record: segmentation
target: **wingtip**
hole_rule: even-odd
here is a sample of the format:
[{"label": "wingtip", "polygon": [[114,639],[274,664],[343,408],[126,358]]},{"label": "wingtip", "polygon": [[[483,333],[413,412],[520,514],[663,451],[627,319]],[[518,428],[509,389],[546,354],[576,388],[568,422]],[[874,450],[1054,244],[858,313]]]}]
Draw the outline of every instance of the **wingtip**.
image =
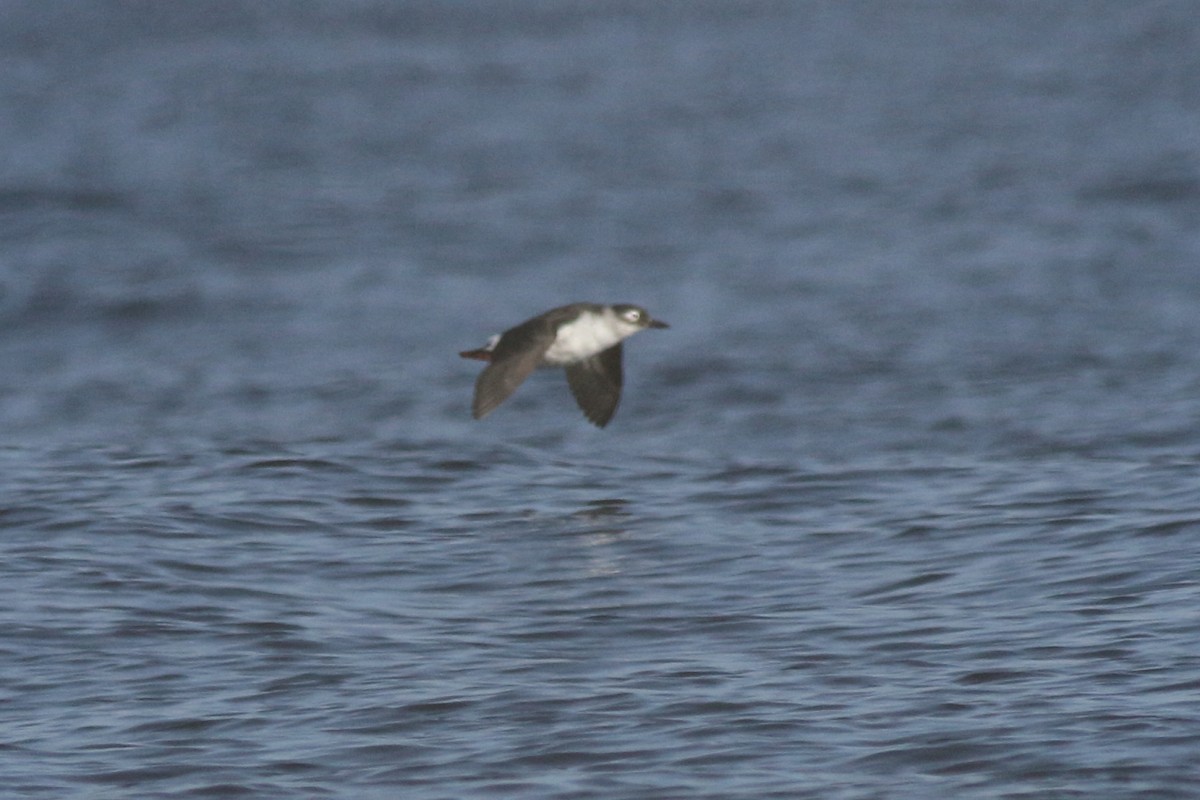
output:
[{"label": "wingtip", "polygon": [[493,411],[499,404],[486,404],[482,402],[477,397],[472,406],[472,418],[476,420],[481,420]]},{"label": "wingtip", "polygon": [[584,417],[592,424],[598,428],[602,429],[606,427],[615,415],[616,409],[615,405],[605,413],[603,410],[594,410],[594,414],[584,410]]}]

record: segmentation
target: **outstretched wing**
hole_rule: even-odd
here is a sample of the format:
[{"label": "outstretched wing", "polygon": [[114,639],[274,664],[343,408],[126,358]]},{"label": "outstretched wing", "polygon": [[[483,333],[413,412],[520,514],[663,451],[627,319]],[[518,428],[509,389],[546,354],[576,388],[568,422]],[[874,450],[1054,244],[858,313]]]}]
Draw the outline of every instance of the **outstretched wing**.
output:
[{"label": "outstretched wing", "polygon": [[476,381],[472,412],[475,419],[481,419],[506,400],[540,363],[546,351],[554,340],[554,325],[536,317],[503,333],[491,354],[490,364],[480,373]]},{"label": "outstretched wing", "polygon": [[577,403],[587,419],[597,426],[603,428],[613,416],[619,402],[623,380],[622,357],[622,345],[619,343],[590,358],[568,365],[566,371],[568,383]]}]

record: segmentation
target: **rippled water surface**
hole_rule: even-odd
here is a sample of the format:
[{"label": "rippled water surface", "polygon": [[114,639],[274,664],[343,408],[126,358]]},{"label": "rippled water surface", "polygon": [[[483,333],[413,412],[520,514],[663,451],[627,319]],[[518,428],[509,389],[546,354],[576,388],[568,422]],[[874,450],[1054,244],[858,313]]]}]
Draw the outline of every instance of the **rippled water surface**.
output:
[{"label": "rippled water surface", "polygon": [[[92,3],[62,14],[34,1],[5,4],[0,52],[0,427],[0,779],[12,797],[681,798],[1188,798],[1200,796],[1200,314],[1200,27],[1191,3],[525,3],[456,3]],[[627,342],[623,404],[606,430],[588,426],[558,373],[539,373],[482,423],[468,418],[476,363],[455,355],[532,314],[571,300],[640,303],[673,326]]]}]

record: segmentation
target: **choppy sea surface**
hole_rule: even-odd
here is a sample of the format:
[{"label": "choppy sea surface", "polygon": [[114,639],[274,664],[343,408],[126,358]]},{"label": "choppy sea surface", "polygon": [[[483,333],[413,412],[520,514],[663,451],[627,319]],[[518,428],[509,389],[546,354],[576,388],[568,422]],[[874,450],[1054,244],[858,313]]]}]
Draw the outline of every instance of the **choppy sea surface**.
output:
[{"label": "choppy sea surface", "polygon": [[[12,798],[1194,798],[1200,796],[1200,20],[1191,2],[568,2],[73,3],[13,1],[0,5],[0,783]],[[627,342],[622,407],[604,431],[586,424],[559,373],[538,373],[487,420],[469,419],[477,364],[456,354],[548,307],[579,300],[640,303],[673,326]]]}]

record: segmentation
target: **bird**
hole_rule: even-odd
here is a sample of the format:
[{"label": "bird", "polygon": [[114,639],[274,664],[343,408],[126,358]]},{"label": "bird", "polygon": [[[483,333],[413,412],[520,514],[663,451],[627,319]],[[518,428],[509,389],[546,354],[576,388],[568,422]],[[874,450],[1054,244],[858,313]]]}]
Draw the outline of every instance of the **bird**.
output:
[{"label": "bird", "polygon": [[616,412],[623,382],[622,341],[643,329],[667,329],[669,324],[651,317],[645,309],[637,305],[578,302],[551,309],[488,339],[481,348],[459,352],[461,357],[489,362],[476,379],[472,408],[473,418],[481,420],[507,399],[537,367],[564,367],[568,384],[579,407],[588,421],[600,428],[605,427]]}]

